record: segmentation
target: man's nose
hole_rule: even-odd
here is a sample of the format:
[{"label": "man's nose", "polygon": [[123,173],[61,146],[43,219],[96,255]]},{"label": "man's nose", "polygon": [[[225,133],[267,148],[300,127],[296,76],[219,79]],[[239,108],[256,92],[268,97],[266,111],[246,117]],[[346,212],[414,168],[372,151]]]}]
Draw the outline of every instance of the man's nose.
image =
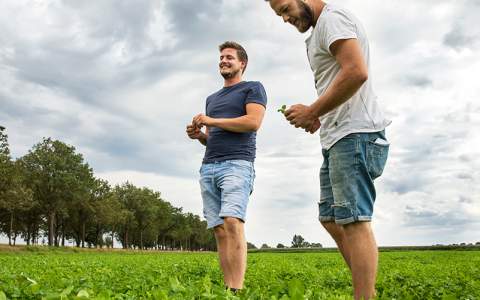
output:
[{"label": "man's nose", "polygon": [[284,14],[282,16],[283,20],[285,23],[288,22],[289,18],[290,19],[288,15]]}]

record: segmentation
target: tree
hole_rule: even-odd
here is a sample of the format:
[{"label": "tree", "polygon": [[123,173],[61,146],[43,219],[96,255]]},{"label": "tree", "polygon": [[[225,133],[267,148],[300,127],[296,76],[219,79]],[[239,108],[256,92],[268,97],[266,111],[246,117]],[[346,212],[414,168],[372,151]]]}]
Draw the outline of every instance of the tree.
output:
[{"label": "tree", "polygon": [[12,159],[11,159],[8,141],[8,136],[4,132],[5,128],[0,126],[0,195],[0,223],[1,227],[10,228],[8,231],[4,230],[8,234],[9,238],[9,244],[11,245],[11,227],[14,225],[11,222],[11,216],[12,214],[11,210],[13,205],[12,200],[7,197],[7,193],[12,189],[13,182],[12,181],[14,169]]},{"label": "tree", "polygon": [[10,153],[8,141],[8,135],[4,132],[5,128],[0,126],[0,179],[1,177],[0,184],[0,193],[5,192],[10,188],[13,169],[13,165]]},{"label": "tree", "polygon": [[277,244],[276,248],[278,249],[282,249],[286,247],[282,244],[280,243],[278,244]]},{"label": "tree", "polygon": [[267,244],[263,243],[265,244],[262,244],[261,249],[271,249],[271,247]]},{"label": "tree", "polygon": [[22,228],[19,217],[23,213],[32,208],[34,204],[32,198],[32,191],[25,187],[24,183],[23,170],[18,162],[13,162],[11,158],[8,143],[8,137],[4,132],[4,127],[0,127],[0,178],[2,179],[0,182],[0,213],[0,227],[3,227],[3,231],[7,233],[9,240],[9,245],[14,245],[18,234],[22,232]]},{"label": "tree", "polygon": [[9,241],[9,245],[12,245],[12,238],[14,246],[17,235],[24,232],[20,216],[33,208],[36,204],[33,199],[32,191],[24,185],[24,180],[21,166],[18,162],[14,162],[12,170],[10,174],[10,187],[5,191],[0,194],[0,206],[4,211],[8,213],[8,224],[6,232],[8,233]]},{"label": "tree", "polygon": [[75,152],[75,148],[62,142],[46,138],[36,145],[23,157],[15,161],[11,158],[5,129],[0,126],[0,233],[6,233],[11,244],[15,244],[17,236],[21,235],[28,244],[40,242],[45,245],[45,233],[48,237],[48,245],[64,246],[66,240],[74,239],[78,247],[93,246],[100,247],[104,245],[113,246],[117,238],[124,248],[157,249],[216,250],[216,242],[212,228],[207,230],[207,223],[192,213],[184,213],[181,208],[175,207],[160,197],[160,193],[147,188],[138,188],[128,182],[112,189],[106,181],[94,178],[93,171],[83,159],[82,155]]},{"label": "tree", "polygon": [[249,242],[247,242],[247,249],[257,249],[257,248],[253,243]]},{"label": "tree", "polygon": [[131,242],[132,238],[129,236],[136,228],[135,216],[134,213],[136,197],[135,196],[136,187],[131,184],[127,182],[122,185],[117,185],[114,190],[116,196],[121,204],[122,210],[122,215],[121,217],[122,223],[117,230],[118,236],[121,243],[124,249],[131,247]]},{"label": "tree", "polygon": [[300,248],[304,247],[307,242],[304,239],[301,235],[294,235],[293,239],[292,240],[292,248]]},{"label": "tree", "polygon": [[99,179],[95,179],[95,186],[96,184],[95,192],[92,196],[92,202],[93,214],[92,218],[94,230],[94,235],[92,240],[95,246],[98,246],[102,240],[103,235],[108,232],[110,232],[110,237],[104,239],[107,246],[111,245],[113,248],[114,234],[116,226],[121,223],[122,211],[121,205],[118,199],[107,182]]},{"label": "tree", "polygon": [[26,171],[26,182],[33,191],[34,199],[39,202],[42,211],[47,221],[48,241],[48,245],[58,245],[57,218],[67,213],[67,204],[86,195],[84,182],[93,176],[93,172],[88,165],[84,161],[82,155],[75,153],[75,148],[59,141],[48,138],[35,145],[31,151],[20,160]]}]

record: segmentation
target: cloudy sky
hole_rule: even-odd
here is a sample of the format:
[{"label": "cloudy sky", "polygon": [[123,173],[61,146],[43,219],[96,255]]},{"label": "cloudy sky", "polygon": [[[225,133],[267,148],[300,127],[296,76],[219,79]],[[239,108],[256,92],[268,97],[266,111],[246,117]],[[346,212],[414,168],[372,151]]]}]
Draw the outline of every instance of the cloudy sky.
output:
[{"label": "cloudy sky", "polygon": [[[289,245],[294,234],[300,234],[310,241],[333,247],[333,243],[317,221],[319,192],[318,173],[322,160],[318,135],[309,135],[289,125],[276,110],[281,104],[310,103],[316,100],[313,79],[307,60],[304,41],[309,34],[302,35],[275,15],[264,0],[114,0],[85,1],[35,0],[5,0],[0,13],[0,123],[7,128],[13,157],[20,157],[44,137],[51,137],[75,146],[93,168],[97,177],[105,178],[112,184],[128,181],[160,191],[165,199],[187,211],[202,215],[198,171],[204,151],[203,146],[185,136],[185,127],[194,115],[203,111],[206,96],[222,87],[223,80],[218,73],[218,45],[225,40],[238,40],[247,50],[251,59],[244,79],[262,81],[269,97],[269,104],[262,128],[257,137],[256,185],[249,207],[247,225],[247,239],[258,245],[283,243]],[[386,132],[391,144],[389,161],[383,176],[376,183],[378,194],[373,224],[380,245],[423,245],[480,241],[480,88],[477,77],[480,70],[480,0],[366,0],[331,0],[330,2],[348,8],[362,20],[370,37],[372,69],[370,74],[383,109],[393,122]]]}]

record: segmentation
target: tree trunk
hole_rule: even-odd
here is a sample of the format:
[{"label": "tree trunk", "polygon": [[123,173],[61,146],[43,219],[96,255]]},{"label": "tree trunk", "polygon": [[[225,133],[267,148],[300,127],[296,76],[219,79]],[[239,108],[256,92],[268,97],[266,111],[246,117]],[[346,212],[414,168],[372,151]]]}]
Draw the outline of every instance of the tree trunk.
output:
[{"label": "tree trunk", "polygon": [[143,248],[143,230],[140,230],[140,246],[141,250],[145,250]]},{"label": "tree trunk", "polygon": [[81,247],[84,248],[85,246],[85,229],[86,225],[84,221],[82,221],[82,225],[81,240]]},{"label": "tree trunk", "polygon": [[61,229],[62,233],[62,245],[64,248],[65,244],[65,218],[63,218],[62,221],[62,227],[61,225],[62,231]]},{"label": "tree trunk", "polygon": [[60,243],[61,225],[60,227],[62,220],[63,222],[63,217],[56,215],[55,218],[55,225],[54,233],[55,231],[54,238],[54,243],[56,247],[59,247]]},{"label": "tree trunk", "polygon": [[12,240],[13,228],[14,214],[13,209],[10,214],[9,235],[9,246],[12,246]]},{"label": "tree trunk", "polygon": [[111,235],[112,243],[111,245],[113,250],[114,246],[114,227],[112,227],[112,231]]},{"label": "tree trunk", "polygon": [[31,229],[30,225],[27,225],[27,236],[26,238],[27,246],[31,245],[30,244],[31,233]]},{"label": "tree trunk", "polygon": [[53,246],[54,240],[54,229],[55,215],[55,211],[53,211],[49,213],[48,220],[49,224],[48,237],[48,244],[49,246]]},{"label": "tree trunk", "polygon": [[99,247],[102,248],[103,248],[103,237],[101,240],[101,244],[99,241],[100,239],[99,239],[101,228],[100,230],[100,226],[97,222],[96,229],[96,242],[95,240],[96,244],[95,247],[101,246]]},{"label": "tree trunk", "polygon": [[126,250],[128,247],[128,228],[125,228],[124,239],[124,246]]},{"label": "tree trunk", "polygon": [[39,243],[35,240],[37,240],[38,232],[36,226],[36,224],[33,224],[32,229],[32,244],[35,245]]}]

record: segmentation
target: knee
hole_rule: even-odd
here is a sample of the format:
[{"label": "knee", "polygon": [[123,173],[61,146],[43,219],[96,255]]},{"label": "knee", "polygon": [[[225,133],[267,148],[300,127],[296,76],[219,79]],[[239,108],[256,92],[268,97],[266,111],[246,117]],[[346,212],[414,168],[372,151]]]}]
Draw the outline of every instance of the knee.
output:
[{"label": "knee", "polygon": [[225,217],[224,220],[224,225],[225,231],[228,236],[232,236],[241,235],[242,233],[243,224],[242,221],[236,218],[230,217]]},{"label": "knee", "polygon": [[221,225],[214,228],[214,230],[215,236],[217,240],[221,241],[226,239],[227,235],[224,227],[222,226],[224,225]]}]

